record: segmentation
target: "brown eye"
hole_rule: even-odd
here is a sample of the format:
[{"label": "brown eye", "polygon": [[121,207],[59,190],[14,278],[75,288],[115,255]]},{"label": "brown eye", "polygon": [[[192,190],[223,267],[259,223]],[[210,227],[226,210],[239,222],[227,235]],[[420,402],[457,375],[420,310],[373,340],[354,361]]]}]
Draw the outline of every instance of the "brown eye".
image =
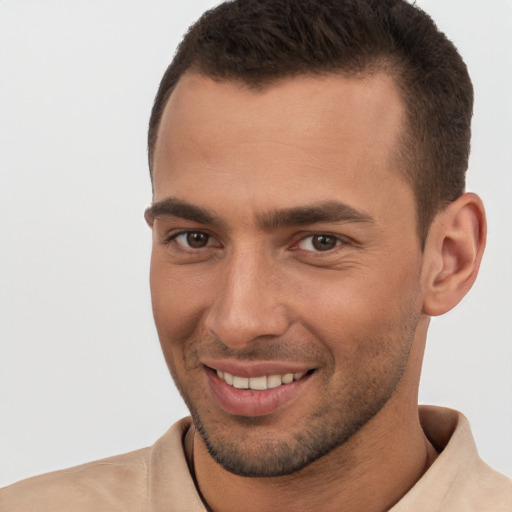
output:
[{"label": "brown eye", "polygon": [[186,241],[187,245],[191,248],[197,249],[202,248],[208,245],[209,239],[209,235],[199,232],[187,232],[186,235]]},{"label": "brown eye", "polygon": [[310,235],[304,238],[298,243],[298,247],[304,251],[319,252],[326,252],[330,250],[334,249],[343,243],[339,237],[333,235],[327,234],[313,234],[315,235]]},{"label": "brown eye", "polygon": [[336,247],[338,243],[338,239],[336,237],[325,235],[314,235],[311,240],[312,246],[318,251],[325,251],[330,250]]}]

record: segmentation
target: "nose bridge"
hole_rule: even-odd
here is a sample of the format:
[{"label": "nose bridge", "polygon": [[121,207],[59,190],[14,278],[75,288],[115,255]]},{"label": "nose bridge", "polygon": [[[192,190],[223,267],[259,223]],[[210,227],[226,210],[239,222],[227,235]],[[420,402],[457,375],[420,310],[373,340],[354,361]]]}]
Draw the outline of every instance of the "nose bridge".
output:
[{"label": "nose bridge", "polygon": [[223,268],[218,277],[218,293],[206,317],[206,328],[225,344],[237,348],[242,348],[248,343],[257,338],[264,336],[280,336],[287,330],[288,322],[284,306],[281,302],[275,264],[265,252],[249,246],[235,251],[222,262]]}]

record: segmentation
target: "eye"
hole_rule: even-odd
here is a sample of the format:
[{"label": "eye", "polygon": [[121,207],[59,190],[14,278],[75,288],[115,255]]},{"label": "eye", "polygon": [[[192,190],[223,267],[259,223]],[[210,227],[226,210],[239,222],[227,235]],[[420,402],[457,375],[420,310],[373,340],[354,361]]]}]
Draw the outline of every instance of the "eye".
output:
[{"label": "eye", "polygon": [[172,239],[173,240],[180,245],[192,249],[200,249],[206,247],[210,244],[210,237],[208,234],[201,232],[189,231],[187,232],[183,232],[173,236]]},{"label": "eye", "polygon": [[340,245],[341,245],[342,241],[337,237],[332,235],[326,234],[314,234],[304,238],[298,243],[298,247],[302,250],[320,252],[325,252],[333,249]]}]

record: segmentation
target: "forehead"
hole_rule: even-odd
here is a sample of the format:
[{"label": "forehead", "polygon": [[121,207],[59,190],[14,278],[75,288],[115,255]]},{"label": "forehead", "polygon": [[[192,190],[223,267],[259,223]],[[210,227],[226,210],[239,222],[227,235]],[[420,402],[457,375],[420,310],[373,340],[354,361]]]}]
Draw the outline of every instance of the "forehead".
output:
[{"label": "forehead", "polygon": [[[261,88],[253,88],[241,82],[215,80],[199,74],[188,72],[179,80],[166,105],[159,129],[156,151],[170,142],[170,131],[176,130],[184,137],[200,138],[203,143],[221,126],[228,136],[231,127],[237,137],[254,134],[255,130],[265,129],[268,133],[278,137],[285,134],[299,139],[308,132],[321,130],[323,138],[328,135],[326,142],[331,142],[334,137],[341,147],[345,141],[338,137],[347,135],[342,128],[349,126],[353,136],[377,137],[389,145],[403,125],[403,105],[393,78],[387,73],[368,74],[348,77],[332,74],[310,76],[306,75],[283,79]],[[386,129],[379,133],[367,129],[372,125]],[[364,133],[355,131],[358,125]],[[203,127],[206,133],[200,131]]]},{"label": "forehead", "polygon": [[306,76],[284,79],[261,89],[254,89],[238,82],[218,81],[191,72],[180,79],[167,104],[160,125],[154,156],[153,172],[155,200],[182,195],[188,200],[203,184],[221,198],[227,189],[239,197],[245,196],[262,208],[273,206],[292,207],[301,202],[305,193],[310,193],[312,200],[331,200],[333,192],[337,190],[345,201],[363,191],[369,197],[377,195],[385,189],[374,186],[377,179],[383,186],[385,181],[391,182],[390,189],[403,177],[398,169],[396,146],[404,125],[404,108],[393,79],[385,73],[349,78],[340,75]]}]

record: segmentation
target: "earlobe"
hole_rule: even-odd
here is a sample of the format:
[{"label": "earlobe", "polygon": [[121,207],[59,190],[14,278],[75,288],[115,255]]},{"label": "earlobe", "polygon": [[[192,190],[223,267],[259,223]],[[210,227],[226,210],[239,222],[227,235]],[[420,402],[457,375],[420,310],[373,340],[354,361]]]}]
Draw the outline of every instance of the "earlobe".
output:
[{"label": "earlobe", "polygon": [[434,220],[430,228],[425,247],[422,279],[423,289],[423,312],[428,315],[435,316],[443,314],[455,307],[469,291],[477,276],[485,246],[486,234],[486,224],[485,211],[481,200],[477,195],[470,193],[465,193],[439,213]]}]

